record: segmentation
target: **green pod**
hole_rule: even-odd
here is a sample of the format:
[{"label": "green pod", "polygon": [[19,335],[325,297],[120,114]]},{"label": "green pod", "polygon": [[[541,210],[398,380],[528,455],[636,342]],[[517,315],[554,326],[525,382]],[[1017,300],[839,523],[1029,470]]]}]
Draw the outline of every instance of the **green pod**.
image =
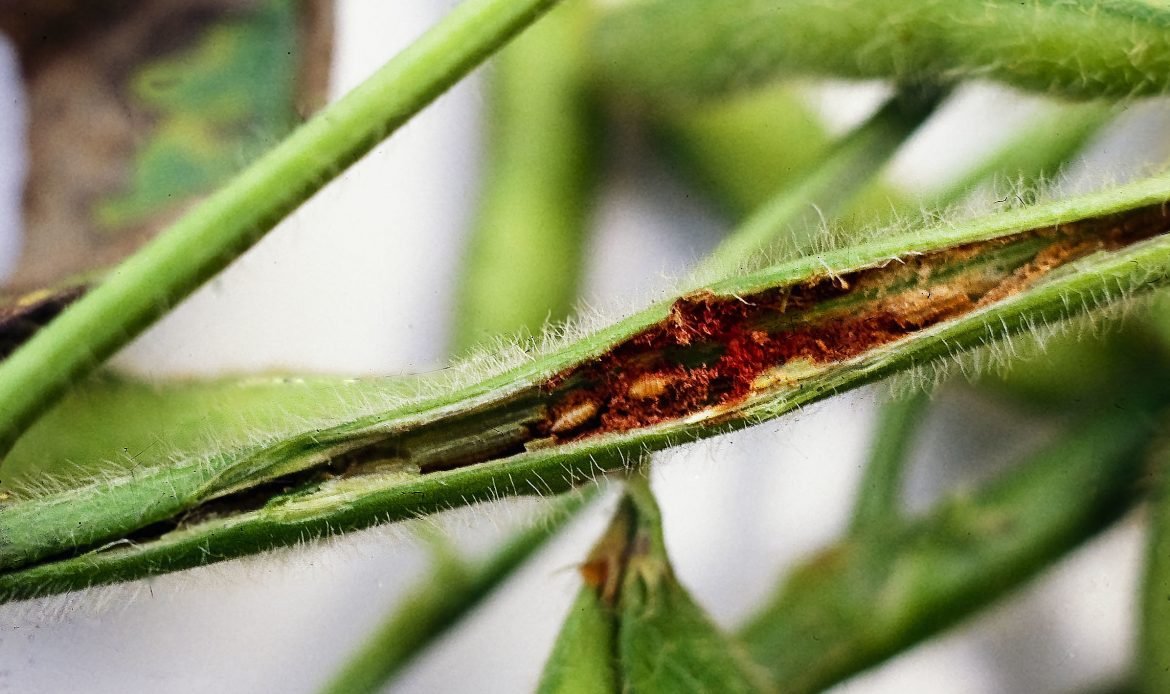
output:
[{"label": "green pod", "polygon": [[597,25],[592,54],[602,82],[646,101],[687,101],[736,91],[783,77],[802,76],[891,79],[906,83],[974,78],[997,80],[1024,89],[1075,98],[1122,97],[1160,94],[1170,89],[1170,11],[1162,4],[1128,0],[925,0],[910,3],[892,0],[638,0],[611,12]]}]

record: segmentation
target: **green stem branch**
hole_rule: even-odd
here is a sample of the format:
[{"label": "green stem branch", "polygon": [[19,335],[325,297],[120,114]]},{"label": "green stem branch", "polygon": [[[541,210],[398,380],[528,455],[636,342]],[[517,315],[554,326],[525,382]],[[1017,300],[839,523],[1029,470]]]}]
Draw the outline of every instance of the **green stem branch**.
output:
[{"label": "green stem branch", "polygon": [[781,691],[804,694],[823,690],[943,630],[1034,576],[1040,569],[1105,528],[1135,503],[1146,448],[1153,434],[1151,409],[1103,415],[1070,428],[1062,440],[1047,446],[1017,468],[975,492],[955,496],[924,518],[864,528],[794,570],[770,604],[740,632],[757,662],[767,667]]}]

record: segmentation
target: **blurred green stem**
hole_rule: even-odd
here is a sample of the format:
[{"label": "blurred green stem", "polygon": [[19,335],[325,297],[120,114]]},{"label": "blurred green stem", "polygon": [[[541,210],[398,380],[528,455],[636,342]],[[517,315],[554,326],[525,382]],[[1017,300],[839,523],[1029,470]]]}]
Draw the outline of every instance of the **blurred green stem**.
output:
[{"label": "blurred green stem", "polygon": [[895,80],[908,84],[944,77],[956,81],[973,78],[997,80],[1027,90],[1080,99],[1110,97],[1122,99],[1170,92],[1170,11],[1163,2],[1140,0],[1078,0],[1021,2],[1017,0],[776,0],[641,0],[615,4],[597,25],[589,52],[602,84],[648,104],[685,103],[735,92],[786,78],[805,76]]},{"label": "blurred green stem", "polygon": [[559,497],[534,525],[511,538],[486,561],[476,566],[466,564],[451,552],[437,552],[433,570],[394,609],[389,618],[380,626],[322,691],[332,694],[359,694],[378,691],[416,656],[476,606],[574,517],[595,495],[595,487],[587,487],[580,492]]},{"label": "blurred green stem", "polygon": [[1041,569],[1108,526],[1134,504],[1139,496],[1133,483],[1143,470],[1144,454],[1153,432],[1151,406],[1126,408],[1078,422],[1060,440],[1040,450],[1004,476],[971,493],[958,494],[925,517],[865,528],[822,552],[793,571],[769,604],[740,633],[757,661],[768,668],[781,690],[797,694],[821,691],[941,631],[1035,575]]},{"label": "blurred green stem", "polygon": [[801,98],[793,86],[785,84],[687,108],[652,112],[649,117],[654,130],[654,136],[666,156],[712,198],[727,217],[738,222],[772,198],[778,190],[790,187],[824,158],[832,143],[818,116]]},{"label": "blurred green stem", "polygon": [[1086,146],[1116,114],[1116,107],[1096,102],[1082,104],[1060,104],[1054,113],[1040,117],[1036,122],[1027,126],[988,156],[940,189],[924,196],[929,208],[940,209],[957,202],[977,188],[990,184],[1009,185],[1020,194],[1022,203],[1034,202],[1036,189],[1056,173]]},{"label": "blurred green stem", "polygon": [[[1141,603],[1140,668],[1140,691],[1150,694],[1170,691],[1170,479],[1163,478],[1158,481],[1158,490],[1152,503],[1145,580]],[[1158,454],[1163,458],[1168,451],[1164,448]]]},{"label": "blurred green stem", "polygon": [[850,530],[853,535],[863,534],[868,528],[895,523],[899,520],[901,489],[914,435],[918,430],[930,401],[929,394],[916,392],[905,397],[888,399],[881,404],[876,425],[876,430],[869,457],[860,485]]}]

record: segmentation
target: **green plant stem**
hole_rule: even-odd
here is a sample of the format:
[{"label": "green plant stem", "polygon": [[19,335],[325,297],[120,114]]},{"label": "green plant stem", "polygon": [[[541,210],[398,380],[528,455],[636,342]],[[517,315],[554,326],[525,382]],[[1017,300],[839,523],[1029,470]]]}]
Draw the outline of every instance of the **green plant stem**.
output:
[{"label": "green plant stem", "polygon": [[[704,291],[662,303],[545,356],[447,394],[268,443],[198,459],[145,463],[131,474],[0,504],[0,592],[9,599],[135,578],[249,554],[328,533],[341,532],[506,495],[558,492],[650,451],[748,426],[899,371],[949,361],[958,352],[1121,300],[1170,282],[1170,237],[1163,235],[1053,267],[1050,262],[1063,234],[1080,229],[1086,241],[1122,228],[1154,234],[1166,231],[1170,178],[1154,178],[1105,192],[925,230],[802,259],[707,286]],[[824,328],[825,348],[855,350],[820,362],[789,358],[763,368],[742,398],[689,411],[660,422],[575,438],[534,438],[533,430],[561,421],[555,412],[567,398],[594,393],[594,378],[666,358],[682,361],[708,359],[712,345],[690,339],[687,315],[697,310],[728,321],[728,336],[743,334],[767,342],[773,329],[781,346],[792,333]],[[833,335],[834,324],[898,308],[911,311],[904,336],[861,347]],[[954,295],[956,289],[983,295],[979,308],[912,330],[921,318],[918,296]],[[163,532],[152,537],[137,534],[135,544],[70,556],[150,526]],[[645,337],[661,330],[685,336],[657,347]],[[604,373],[590,372],[606,354],[620,360]],[[1042,251],[1046,254],[1045,273],[1027,269]]]},{"label": "green plant stem", "polygon": [[902,91],[867,121],[841,140],[810,172],[793,185],[777,192],[717,247],[699,270],[699,274],[721,275],[728,273],[728,269],[772,248],[782,239],[797,250],[806,250],[814,243],[824,217],[832,217],[857,195],[887,163],[889,158],[901,145],[933,112],[943,95],[936,89]]},{"label": "green plant stem", "polygon": [[600,151],[584,81],[583,34],[588,6],[580,0],[572,0],[559,6],[495,57],[490,75],[489,147],[480,206],[464,264],[452,353],[460,355],[489,338],[523,331],[536,336],[547,322],[559,323],[568,318],[577,297],[591,193]]},{"label": "green plant stem", "polygon": [[0,364],[0,451],[7,452],[20,433],[73,382],[101,362],[254,243],[294,209],[395,130],[552,5],[556,0],[466,0],[435,26],[340,101],[328,107],[113,271],[104,281]]},{"label": "green plant stem", "polygon": [[971,493],[957,495],[923,518],[870,527],[823,551],[792,573],[770,603],[740,633],[757,661],[768,668],[780,690],[797,694],[821,691],[933,635],[1029,579],[1048,564],[1109,525],[1135,503],[1145,451],[1153,433],[1151,409],[1131,406],[1127,411],[1104,414],[1070,427],[1063,439],[1042,449],[1003,477]]},{"label": "green plant stem", "polygon": [[588,487],[581,493],[560,497],[534,526],[513,536],[485,562],[477,566],[468,566],[454,556],[438,557],[434,569],[423,582],[395,608],[389,619],[382,624],[323,690],[328,693],[355,694],[378,691],[428,644],[432,643],[478,604],[563,527],[594,497],[594,488]]},{"label": "green plant stem", "polygon": [[944,208],[956,202],[980,186],[997,183],[1010,185],[1023,196],[1028,196],[1025,202],[1033,202],[1036,189],[1053,176],[1078,153],[1116,114],[1116,108],[1102,103],[1091,102],[1082,104],[1062,104],[1055,113],[1041,117],[1037,123],[1028,126],[989,156],[967,170],[958,178],[937,191],[924,196],[932,208]]},{"label": "green plant stem", "polygon": [[[738,222],[773,198],[778,190],[790,188],[824,159],[833,144],[816,114],[799,96],[791,85],[777,85],[711,102],[706,102],[685,108],[664,109],[650,114],[653,134],[660,148],[673,165],[698,184],[729,219]],[[844,211],[846,215],[864,217],[902,207],[906,204],[900,191],[879,181],[864,190]]]},{"label": "green plant stem", "polygon": [[591,51],[602,82],[651,103],[686,101],[735,91],[787,76],[833,76],[851,78],[886,78],[905,83],[948,81],[969,78],[990,78],[1026,89],[1076,98],[1123,97],[1159,94],[1170,90],[1170,11],[1164,5],[1133,0],[1026,0],[921,0],[911,3],[891,0],[644,0],[620,5],[598,22]]},{"label": "green plant stem", "polygon": [[725,692],[729,694],[769,694],[775,691],[769,684],[762,668],[751,661],[742,645],[722,632],[678,580],[669,559],[663,534],[661,513],[647,479],[636,474],[628,480],[626,503],[617,513],[628,514],[628,524],[631,530],[621,556],[608,562],[608,571],[620,573],[620,586],[613,600],[617,618],[617,653],[624,690],[632,692]]},{"label": "green plant stem", "polygon": [[677,108],[651,114],[654,136],[672,162],[708,193],[724,214],[733,220],[741,220],[774,196],[777,190],[791,186],[823,159],[831,145],[831,139],[816,115],[789,85],[779,85],[687,108]]},{"label": "green plant stem", "polygon": [[[571,63],[573,51],[564,47],[573,41],[581,18],[571,13],[581,6],[569,3],[556,9],[498,56],[493,86],[496,105],[493,131],[498,133],[484,200],[474,233],[456,335],[456,352],[463,352],[487,335],[500,334],[521,325],[534,332],[550,311],[559,319],[568,314],[575,287],[575,273],[565,270],[579,267],[583,227],[583,200],[587,187],[580,160],[589,144],[583,119],[578,66]],[[839,152],[817,179],[819,185],[802,187],[795,193],[821,194],[810,204],[833,208],[826,189],[837,176],[846,190],[835,190],[834,198],[847,198],[929,112],[937,100],[906,97],[892,102],[865,129],[869,134],[856,133],[839,147],[850,152],[851,157]],[[403,623],[409,616],[397,612],[348,668],[369,671],[369,660],[397,630],[417,628]],[[471,608],[473,601],[451,606],[435,595],[428,609],[412,604],[411,611],[425,620],[432,612]],[[409,655],[398,652],[379,674],[388,680]],[[414,638],[410,642],[418,651],[433,639]],[[525,88],[529,80],[549,83],[538,89]],[[792,220],[778,219],[774,226],[785,229]],[[548,59],[560,47],[562,59]],[[458,602],[461,591],[446,594]],[[426,581],[430,585],[442,577],[435,575]],[[732,247],[724,253],[733,254],[743,251]],[[795,210],[794,198],[784,200]],[[574,171],[565,170],[565,164],[574,164]]]},{"label": "green plant stem", "polygon": [[536,694],[617,694],[622,691],[616,668],[615,648],[616,628],[614,615],[594,589],[582,588],[573,603],[555,642],[536,689]]},{"label": "green plant stem", "polygon": [[876,426],[876,432],[861,482],[849,532],[856,534],[863,534],[868,528],[896,523],[900,518],[901,489],[914,435],[920,428],[923,416],[930,402],[929,394],[917,392],[905,397],[888,399],[881,406]]},{"label": "green plant stem", "polygon": [[[1140,691],[1148,694],[1170,691],[1170,484],[1163,473],[1163,478],[1158,480],[1158,490],[1153,499],[1149,533],[1146,571],[1141,601],[1141,631],[1139,645],[1140,681]],[[1167,453],[1164,449],[1158,453],[1161,458]]]}]

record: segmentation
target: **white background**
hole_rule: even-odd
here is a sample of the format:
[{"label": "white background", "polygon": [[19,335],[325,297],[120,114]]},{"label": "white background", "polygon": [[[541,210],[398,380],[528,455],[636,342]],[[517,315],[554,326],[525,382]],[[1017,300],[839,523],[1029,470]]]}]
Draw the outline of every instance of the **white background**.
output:
[{"label": "white background", "polygon": [[[155,375],[281,370],[316,370],[346,374],[426,371],[441,367],[460,256],[477,189],[482,86],[472,77],[376,150],[116,360],[120,367]],[[332,543],[74,596],[0,607],[0,692],[313,692],[424,570],[424,555],[402,527],[367,532]],[[786,420],[665,456],[655,469],[670,545],[681,578],[721,623],[734,627],[769,593],[782,568],[838,535],[844,526],[870,430],[875,392],[836,399]],[[1133,518],[998,607],[957,630],[843,687],[847,692],[1059,692],[1124,672],[1131,643],[1132,604],[1142,552],[1139,526]],[[531,688],[578,582],[573,567],[606,520],[599,509],[576,526],[478,612],[470,623],[420,660],[392,690],[406,692],[521,692]],[[723,224],[643,150],[615,154],[595,217],[586,295],[601,305],[653,295],[716,242]],[[970,89],[897,160],[892,173],[908,186],[930,186],[1006,137],[1036,110],[1035,105],[998,89]],[[944,398],[932,416],[908,490],[917,507],[937,496],[940,485],[975,474],[955,467],[960,451],[987,451],[988,465],[1007,457],[1002,441],[1016,439],[1010,418],[977,400]],[[340,1],[333,94],[341,95],[442,15],[453,1]],[[1141,138],[1166,127],[1164,104],[1139,107],[1094,147],[1092,172],[1130,160],[1136,152],[1165,157]],[[23,116],[10,57],[4,78],[10,98],[0,98],[2,227],[12,228]],[[449,514],[443,526],[475,548],[531,510],[519,502]],[[882,93],[881,87],[838,85],[808,92],[838,130],[864,117]],[[0,266],[11,266],[16,245],[9,238],[0,243]],[[976,416],[987,424],[974,431],[966,422]]]}]

